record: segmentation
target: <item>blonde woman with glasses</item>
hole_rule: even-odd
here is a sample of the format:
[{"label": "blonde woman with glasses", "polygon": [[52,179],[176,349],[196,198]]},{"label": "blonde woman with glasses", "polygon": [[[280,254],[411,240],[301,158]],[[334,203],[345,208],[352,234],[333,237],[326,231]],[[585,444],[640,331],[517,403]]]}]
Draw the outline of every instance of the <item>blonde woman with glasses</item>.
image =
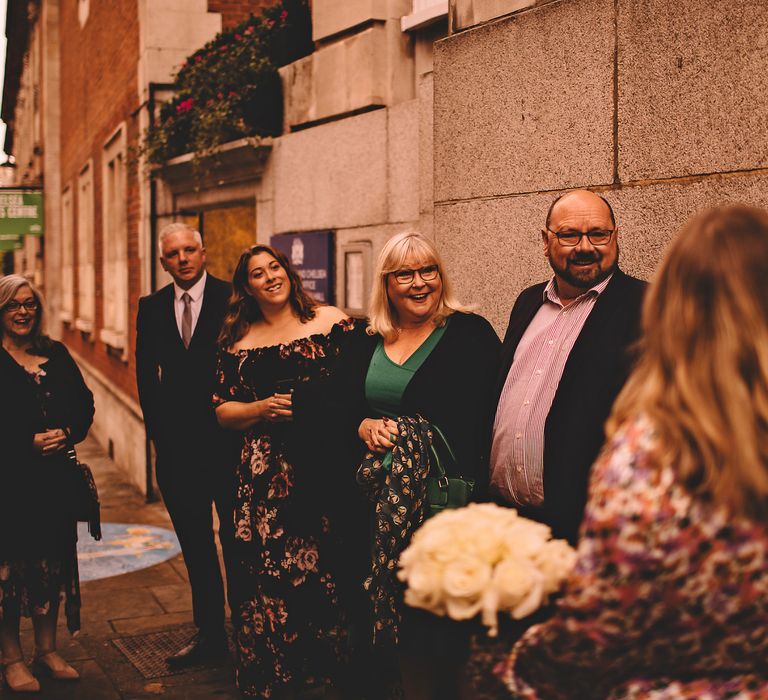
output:
[{"label": "blonde woman with glasses", "polygon": [[[486,319],[469,311],[456,299],[434,242],[418,233],[406,232],[390,238],[381,251],[375,268],[367,328],[363,325],[343,355],[337,371],[337,396],[343,404],[348,435],[352,442],[349,455],[351,479],[362,460],[357,479],[367,488],[388,470],[399,472],[399,460],[425,460],[424,451],[417,457],[409,452],[427,425],[441,431],[454,454],[462,477],[475,482],[475,495],[484,492],[488,474],[481,457],[481,422],[499,358],[500,340]],[[355,638],[374,639],[374,671],[384,669],[380,653],[389,651],[396,660],[390,673],[400,675],[406,700],[450,699],[457,692],[456,672],[460,666],[463,640],[447,625],[423,612],[403,609],[400,585],[394,579],[397,557],[428,510],[418,487],[426,472],[421,473],[405,478],[396,508],[355,508],[353,496],[346,504],[348,523],[345,531],[357,538],[348,551],[348,563],[357,568],[353,578],[362,595],[360,619],[369,619]],[[369,677],[366,697],[376,697],[373,686],[383,689],[386,685]],[[380,472],[373,478],[368,464]],[[366,592],[359,587],[365,578]]]},{"label": "blonde woman with glasses", "polygon": [[768,213],[759,209],[732,207],[711,210],[692,221],[672,243],[644,304],[641,360],[616,401],[607,426],[608,443],[593,468],[589,500],[581,531],[578,563],[553,618],[529,629],[508,657],[502,679],[514,698],[768,698],[768,365]]}]

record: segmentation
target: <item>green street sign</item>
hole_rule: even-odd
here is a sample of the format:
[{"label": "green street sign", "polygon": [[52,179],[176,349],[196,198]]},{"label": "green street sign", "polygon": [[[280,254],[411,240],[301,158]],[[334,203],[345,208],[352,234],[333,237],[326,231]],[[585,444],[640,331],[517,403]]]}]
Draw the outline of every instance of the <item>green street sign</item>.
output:
[{"label": "green street sign", "polygon": [[43,193],[39,191],[33,191],[2,189],[0,193],[0,244],[10,236],[18,237],[28,235],[43,236]]},{"label": "green street sign", "polygon": [[20,249],[23,244],[20,236],[12,234],[4,234],[0,233],[0,252],[10,251]]}]

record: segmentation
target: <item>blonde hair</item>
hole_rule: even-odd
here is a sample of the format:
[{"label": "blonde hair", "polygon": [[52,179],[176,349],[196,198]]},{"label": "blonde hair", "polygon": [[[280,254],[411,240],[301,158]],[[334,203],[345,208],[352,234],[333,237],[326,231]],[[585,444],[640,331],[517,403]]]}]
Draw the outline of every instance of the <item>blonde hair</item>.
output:
[{"label": "blonde hair", "polygon": [[[19,290],[25,287],[29,288],[38,304],[38,308],[36,312],[29,339],[35,353],[48,351],[51,346],[51,341],[44,332],[45,327],[44,318],[44,300],[41,293],[29,279],[17,274],[0,277],[0,315],[4,312],[7,305],[15,297]],[[3,327],[0,323],[0,339],[3,335]]]},{"label": "blonde hair", "polygon": [[447,317],[456,311],[469,311],[470,309],[461,304],[454,296],[437,249],[432,241],[419,233],[413,232],[402,232],[389,239],[382,249],[378,257],[374,273],[372,287],[368,309],[368,332],[372,335],[378,333],[387,340],[393,338],[397,333],[395,318],[396,314],[387,294],[387,274],[402,268],[410,254],[424,265],[434,262],[438,267],[442,282],[442,294],[433,321],[436,326],[442,325]]},{"label": "blonde hair", "polygon": [[609,437],[625,422],[641,414],[648,416],[657,432],[660,459],[674,468],[681,482],[694,494],[703,495],[753,518],[764,519],[768,514],[768,213],[759,209],[741,206],[713,209],[692,220],[672,243],[644,303],[640,362],[617,399],[606,428]]}]

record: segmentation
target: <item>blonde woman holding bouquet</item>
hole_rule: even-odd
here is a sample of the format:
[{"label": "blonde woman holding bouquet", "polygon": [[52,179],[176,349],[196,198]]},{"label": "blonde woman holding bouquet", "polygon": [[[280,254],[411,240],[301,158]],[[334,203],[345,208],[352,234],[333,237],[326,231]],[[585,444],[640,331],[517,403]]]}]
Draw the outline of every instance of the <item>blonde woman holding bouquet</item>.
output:
[{"label": "blonde woman holding bouquet", "polygon": [[529,629],[507,659],[502,679],[511,696],[523,698],[637,698],[680,699],[736,697],[746,699],[768,698],[768,375],[768,212],[745,207],[713,209],[693,220],[672,243],[644,304],[642,359],[617,400],[607,427],[608,445],[593,468],[589,500],[581,531],[577,563],[554,617]]}]

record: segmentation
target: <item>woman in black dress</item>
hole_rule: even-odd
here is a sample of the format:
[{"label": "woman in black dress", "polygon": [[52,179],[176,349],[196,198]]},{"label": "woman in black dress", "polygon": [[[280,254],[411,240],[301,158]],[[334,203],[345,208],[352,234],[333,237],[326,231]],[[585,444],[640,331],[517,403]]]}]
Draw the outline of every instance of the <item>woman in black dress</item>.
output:
[{"label": "woman in black dress", "polygon": [[56,628],[59,603],[63,598],[69,631],[74,632],[80,628],[79,612],[80,604],[76,549],[76,521],[67,498],[73,486],[73,471],[67,451],[85,438],[94,414],[93,398],[78,368],[63,345],[42,334],[43,309],[39,292],[24,278],[15,274],[0,278],[0,385],[3,389],[3,399],[0,403],[0,618],[0,640],[6,684],[16,692],[37,692],[41,687],[25,663],[19,641],[20,616],[32,616],[35,641],[35,664],[38,670],[60,680],[77,680],[79,674],[56,652]]},{"label": "woman in black dress", "polygon": [[243,696],[292,698],[305,684],[332,683],[345,651],[343,618],[332,561],[334,525],[329,519],[323,494],[322,456],[295,411],[291,393],[331,373],[343,338],[353,325],[338,308],[318,305],[302,288],[301,281],[282,252],[257,244],[242,255],[234,273],[232,301],[221,332],[217,390],[214,399],[218,421],[223,427],[243,431],[241,463],[238,469],[235,518],[236,538],[240,546],[242,603],[235,617],[235,639],[238,655],[237,683]]},{"label": "woman in black dress", "polygon": [[[335,376],[340,412],[346,415],[347,433],[356,435],[350,448],[353,464],[359,464],[368,450],[369,456],[357,477],[372,465],[372,456],[384,456],[382,472],[388,471],[394,445],[412,444],[412,435],[398,429],[398,417],[424,422],[440,429],[455,456],[462,477],[475,482],[475,499],[485,494],[488,468],[483,458],[483,427],[491,386],[497,372],[501,343],[488,321],[462,307],[452,294],[440,257],[432,241],[416,233],[405,232],[392,237],[382,250],[375,268],[367,331],[355,333]],[[400,508],[389,521],[383,508],[378,508],[366,537],[366,520],[346,529],[359,540],[349,544],[349,563],[358,562],[358,581],[366,580],[374,640],[378,648],[396,646],[405,699],[428,700],[454,698],[465,642],[454,626],[423,612],[404,608],[401,585],[395,578],[397,555],[384,557],[386,551],[398,553],[407,546],[410,534],[422,521],[424,504],[413,485],[418,479],[410,476],[405,492],[397,495]],[[374,540],[373,562],[369,541]]]}]

